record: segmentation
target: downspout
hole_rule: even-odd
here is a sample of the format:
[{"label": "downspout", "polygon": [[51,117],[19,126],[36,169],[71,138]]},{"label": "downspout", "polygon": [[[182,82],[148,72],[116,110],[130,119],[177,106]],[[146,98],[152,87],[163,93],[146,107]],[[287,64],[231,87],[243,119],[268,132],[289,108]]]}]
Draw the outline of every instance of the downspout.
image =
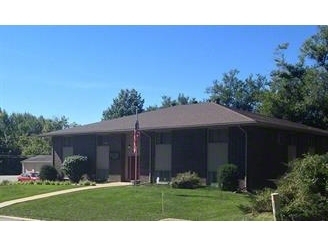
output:
[{"label": "downspout", "polygon": [[245,186],[245,191],[247,191],[247,168],[248,160],[247,162],[248,152],[247,154],[248,150],[248,135],[246,130],[244,130],[239,124],[238,128],[244,133],[245,137],[245,144],[244,148],[245,154],[244,158],[245,158],[244,164],[245,174],[244,178]]},{"label": "downspout", "polygon": [[141,131],[139,131],[149,138],[149,183],[151,183],[151,164],[152,158],[151,159],[152,154],[151,156],[152,152],[151,154],[152,141],[151,136],[146,133],[147,132]]},{"label": "downspout", "polygon": [[53,137],[51,137],[52,149],[52,164],[54,168],[55,166],[55,157],[54,142],[55,142]]}]

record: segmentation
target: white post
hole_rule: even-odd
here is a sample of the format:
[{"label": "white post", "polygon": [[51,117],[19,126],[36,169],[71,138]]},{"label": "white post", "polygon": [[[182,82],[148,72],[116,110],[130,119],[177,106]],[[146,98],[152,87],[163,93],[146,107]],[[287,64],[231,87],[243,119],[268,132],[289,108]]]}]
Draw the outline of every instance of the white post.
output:
[{"label": "white post", "polygon": [[273,215],[274,221],[275,221],[279,220],[280,216],[279,213],[280,207],[280,203],[279,194],[277,193],[271,193],[271,199],[272,203]]}]

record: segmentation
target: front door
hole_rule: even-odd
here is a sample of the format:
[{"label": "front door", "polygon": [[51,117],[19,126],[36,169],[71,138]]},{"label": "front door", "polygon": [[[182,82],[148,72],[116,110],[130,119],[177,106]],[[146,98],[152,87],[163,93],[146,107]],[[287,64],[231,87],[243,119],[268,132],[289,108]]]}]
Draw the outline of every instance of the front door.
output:
[{"label": "front door", "polygon": [[109,146],[97,146],[97,163],[96,168],[97,166],[96,173],[96,178],[102,180],[108,180],[110,161],[110,150]]}]

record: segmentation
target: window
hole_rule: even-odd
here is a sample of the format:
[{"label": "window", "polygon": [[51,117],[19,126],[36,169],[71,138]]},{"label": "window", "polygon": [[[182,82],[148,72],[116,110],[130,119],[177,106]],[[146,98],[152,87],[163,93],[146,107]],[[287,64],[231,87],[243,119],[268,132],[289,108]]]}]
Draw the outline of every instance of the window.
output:
[{"label": "window", "polygon": [[72,146],[72,138],[70,137],[64,137],[64,145],[65,147],[69,147]]},{"label": "window", "polygon": [[98,136],[97,139],[97,145],[100,146],[104,146],[109,145],[109,136]]},{"label": "window", "polygon": [[228,129],[210,129],[209,132],[209,143],[227,143],[229,138],[228,133]]},{"label": "window", "polygon": [[156,144],[171,144],[172,140],[172,136],[170,132],[164,132],[160,133],[157,133],[156,136]]}]

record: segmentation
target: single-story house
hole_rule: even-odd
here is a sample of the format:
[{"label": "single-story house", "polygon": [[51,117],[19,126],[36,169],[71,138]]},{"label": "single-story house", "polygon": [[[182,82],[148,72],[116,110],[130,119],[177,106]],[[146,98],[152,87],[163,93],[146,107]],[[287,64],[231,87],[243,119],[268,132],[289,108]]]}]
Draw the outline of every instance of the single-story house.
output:
[{"label": "single-story house", "polygon": [[53,165],[52,156],[53,155],[38,155],[26,159],[22,161],[21,160],[22,168],[22,173],[27,172],[25,171],[30,171],[34,170],[36,172],[40,172],[41,167],[45,165]]},{"label": "single-story house", "polygon": [[54,166],[60,166],[67,156],[78,154],[87,156],[90,164],[90,173],[99,178],[107,178],[118,181],[129,181],[135,179],[134,164],[137,157],[137,179],[143,181],[148,180],[153,182],[159,177],[160,181],[168,181],[178,173],[188,171],[194,171],[209,184],[216,182],[217,169],[221,164],[232,163],[238,166],[240,174],[240,179],[244,181],[244,186],[248,189],[257,188],[268,184],[270,180],[275,179],[286,171],[286,163],[308,152],[315,153],[324,153],[328,151],[328,131],[323,130],[292,122],[243,111],[231,109],[214,103],[199,103],[201,104],[182,105],[145,112],[138,115],[140,134],[137,154],[133,154],[133,135],[136,119],[135,115],[128,116],[48,133],[44,135],[51,137],[53,146],[52,159]]}]

